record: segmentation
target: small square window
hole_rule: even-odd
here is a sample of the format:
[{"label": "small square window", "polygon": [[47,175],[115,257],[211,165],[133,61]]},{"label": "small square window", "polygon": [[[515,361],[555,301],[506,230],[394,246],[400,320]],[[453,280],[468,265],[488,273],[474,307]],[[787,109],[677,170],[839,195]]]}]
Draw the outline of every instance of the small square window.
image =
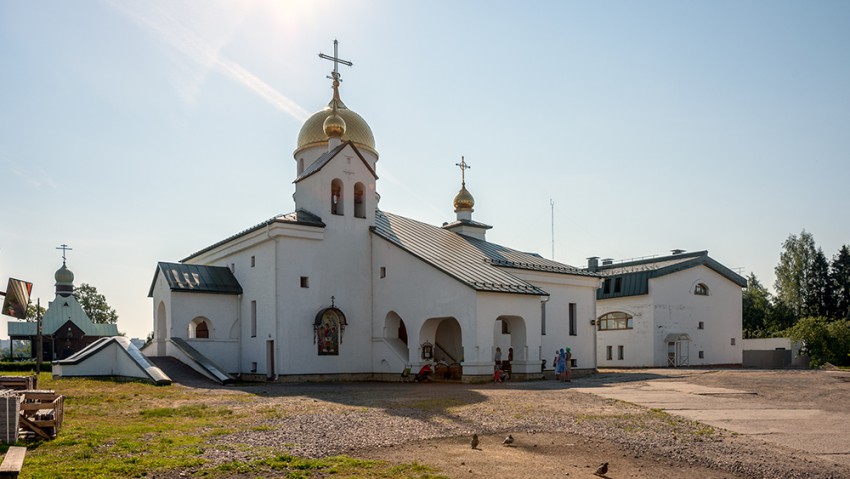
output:
[{"label": "small square window", "polygon": [[572,368],[576,368],[577,366],[577,360],[575,359],[571,359],[570,362],[570,367]]},{"label": "small square window", "polygon": [[731,344],[733,347],[736,343],[736,339],[735,338],[731,338]]},{"label": "small square window", "polygon": [[255,267],[255,256],[251,256],[251,266],[252,268]]},{"label": "small square window", "polygon": [[303,288],[309,288],[309,278],[306,276],[301,276],[300,279],[300,286]]},{"label": "small square window", "polygon": [[704,351],[699,351],[698,355],[700,359],[704,359]]},{"label": "small square window", "polygon": [[380,267],[380,278],[385,278],[386,276],[386,267],[382,267],[384,266]]},{"label": "small square window", "polygon": [[251,362],[251,368],[250,372],[254,372],[253,373],[257,372],[257,362]]},{"label": "small square window", "polygon": [[698,329],[703,330],[704,328],[704,322],[700,321],[698,324]]}]

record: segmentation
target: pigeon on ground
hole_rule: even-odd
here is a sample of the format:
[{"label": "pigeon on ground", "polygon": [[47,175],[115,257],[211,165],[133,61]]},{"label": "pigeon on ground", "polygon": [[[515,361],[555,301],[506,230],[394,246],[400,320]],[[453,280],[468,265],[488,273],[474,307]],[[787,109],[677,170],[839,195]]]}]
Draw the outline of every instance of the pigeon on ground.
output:
[{"label": "pigeon on ground", "polygon": [[608,462],[605,462],[598,467],[594,473],[595,475],[600,476],[604,476],[608,471]]},{"label": "pigeon on ground", "polygon": [[504,445],[509,445],[513,444],[514,440],[514,438],[510,434],[504,439],[503,444]]},{"label": "pigeon on ground", "polygon": [[473,434],[471,442],[471,448],[476,450],[479,444],[479,440],[477,434]]}]

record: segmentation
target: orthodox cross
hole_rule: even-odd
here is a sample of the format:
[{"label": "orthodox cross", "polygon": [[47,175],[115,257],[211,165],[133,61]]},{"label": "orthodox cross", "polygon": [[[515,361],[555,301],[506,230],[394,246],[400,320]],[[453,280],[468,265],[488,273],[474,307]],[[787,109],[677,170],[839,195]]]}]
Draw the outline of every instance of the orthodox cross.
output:
[{"label": "orthodox cross", "polygon": [[66,260],[66,251],[74,249],[70,248],[67,244],[63,244],[58,247],[56,247],[56,249],[60,249],[64,252],[62,254],[63,262],[63,266],[65,266]]},{"label": "orthodox cross", "polygon": [[338,71],[338,64],[342,64],[348,66],[353,66],[352,62],[340,59],[338,55],[338,42],[335,38],[334,43],[334,54],[335,55],[331,56],[321,53],[318,54],[320,58],[332,61],[334,62],[334,68],[331,76],[327,77],[334,80],[340,81],[340,75]]},{"label": "orthodox cross", "polygon": [[465,170],[471,168],[471,166],[466,163],[464,158],[462,155],[462,159],[460,163],[456,163],[456,167],[457,166],[461,169],[462,177],[462,186],[466,187],[465,186]]}]

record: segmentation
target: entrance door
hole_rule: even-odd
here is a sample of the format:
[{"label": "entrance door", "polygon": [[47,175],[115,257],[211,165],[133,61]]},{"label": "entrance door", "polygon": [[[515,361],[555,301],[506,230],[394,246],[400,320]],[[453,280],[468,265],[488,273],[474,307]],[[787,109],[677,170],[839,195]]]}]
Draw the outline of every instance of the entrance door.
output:
[{"label": "entrance door", "polygon": [[274,380],[275,376],[274,346],[274,340],[266,340],[266,356],[267,364],[266,368],[268,380]]}]

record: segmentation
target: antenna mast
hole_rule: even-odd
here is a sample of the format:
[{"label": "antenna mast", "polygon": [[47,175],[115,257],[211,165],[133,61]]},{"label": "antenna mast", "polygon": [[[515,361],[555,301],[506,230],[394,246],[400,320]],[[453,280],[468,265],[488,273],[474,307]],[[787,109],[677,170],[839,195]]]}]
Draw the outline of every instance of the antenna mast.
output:
[{"label": "antenna mast", "polygon": [[554,262],[555,258],[555,250],[554,227],[554,202],[550,197],[551,219],[551,254],[551,258]]}]

